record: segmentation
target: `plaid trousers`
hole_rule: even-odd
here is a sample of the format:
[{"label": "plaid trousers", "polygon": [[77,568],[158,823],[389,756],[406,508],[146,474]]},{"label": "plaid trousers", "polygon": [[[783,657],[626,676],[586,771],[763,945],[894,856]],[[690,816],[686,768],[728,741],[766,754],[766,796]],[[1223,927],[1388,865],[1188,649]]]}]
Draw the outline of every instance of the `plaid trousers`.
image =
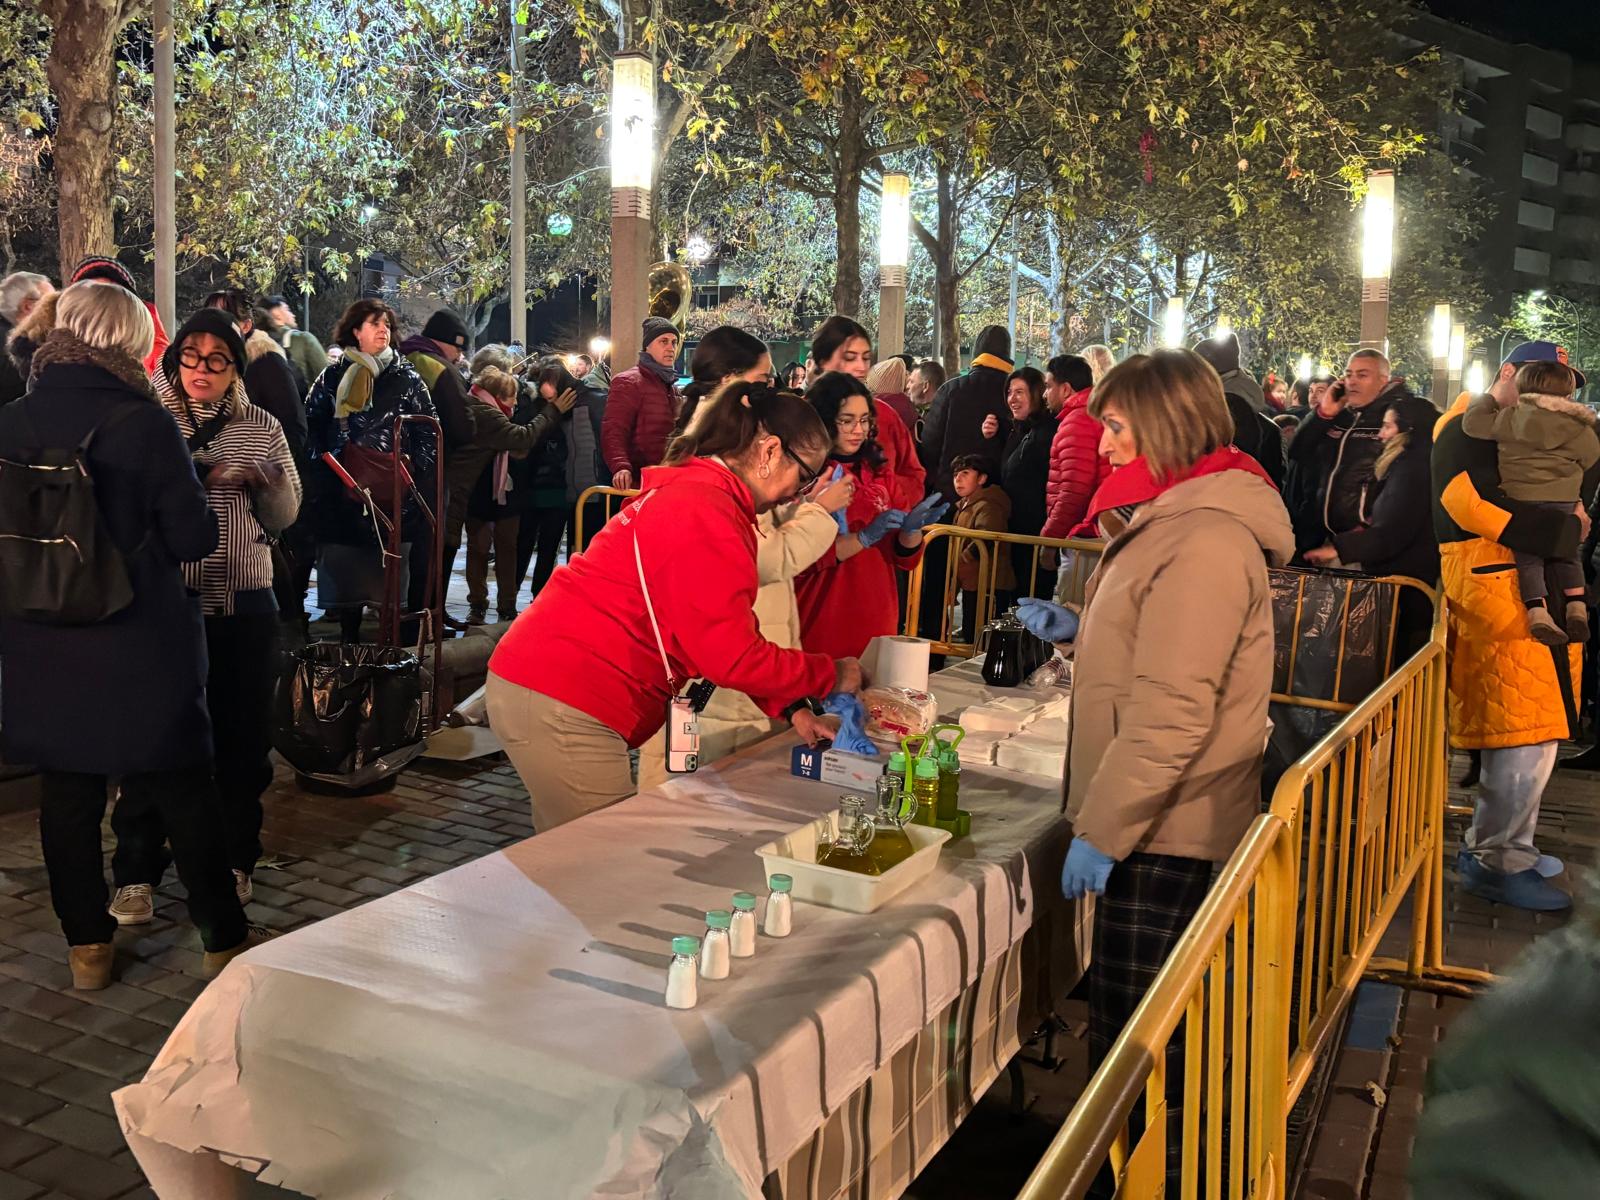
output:
[{"label": "plaid trousers", "polygon": [[[1089,970],[1089,1040],[1092,1069],[1098,1067],[1131,1017],[1206,897],[1216,870],[1208,860],[1133,852],[1112,867],[1105,892],[1096,901],[1092,959]],[[1168,1159],[1169,1195],[1177,1195],[1177,1171],[1181,1162],[1184,1026],[1180,1023],[1167,1047]],[[1134,1136],[1143,1128],[1143,1102],[1133,1110]],[[1102,1188],[1110,1173],[1105,1171],[1090,1195],[1111,1194]]]}]

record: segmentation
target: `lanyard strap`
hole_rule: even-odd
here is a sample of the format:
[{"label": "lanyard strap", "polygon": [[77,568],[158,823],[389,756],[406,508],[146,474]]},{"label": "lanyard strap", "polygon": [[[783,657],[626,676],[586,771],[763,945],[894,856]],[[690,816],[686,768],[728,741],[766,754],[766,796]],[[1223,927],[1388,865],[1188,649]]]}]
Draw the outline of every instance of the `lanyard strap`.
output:
[{"label": "lanyard strap", "polygon": [[665,650],[642,566],[642,560],[636,534],[634,540],[634,554],[643,596],[658,649],[660,653],[670,692],[675,695],[677,690],[674,676]]}]

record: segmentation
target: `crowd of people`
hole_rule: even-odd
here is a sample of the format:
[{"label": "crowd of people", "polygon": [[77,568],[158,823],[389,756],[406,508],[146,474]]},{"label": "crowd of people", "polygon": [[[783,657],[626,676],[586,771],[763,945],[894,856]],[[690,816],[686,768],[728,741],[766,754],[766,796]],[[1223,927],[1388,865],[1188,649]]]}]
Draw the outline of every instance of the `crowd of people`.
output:
[{"label": "crowd of people", "polygon": [[[1573,399],[1585,382],[1557,345],[1531,341],[1513,349],[1483,396],[1418,398],[1378,349],[1356,350],[1340,375],[1288,389],[1248,372],[1234,334],[1117,361],[1104,345],[1018,367],[1005,328],[979,330],[964,372],[902,355],[877,361],[868,330],[839,314],[813,331],[808,357],[776,370],[767,344],[729,325],[698,339],[680,385],[681,330],[649,317],[635,364],[581,363],[480,346],[456,314],[440,310],[409,336],[383,300],[359,299],[341,315],[326,352],[279,298],[218,291],[168,339],[117,263],[95,258],[60,292],[33,274],[0,280],[10,373],[0,373],[0,459],[79,454],[129,586],[121,606],[92,622],[42,622],[0,606],[4,754],[42,770],[44,853],[77,987],[109,983],[115,925],[147,922],[168,862],[176,866],[213,970],[263,935],[244,920],[260,844],[276,651],[285,624],[303,628],[309,585],[350,642],[386,596],[413,617],[434,604],[464,539],[470,625],[496,615],[507,627],[489,662],[488,717],[528,790],[538,832],[620,801],[683,767],[681,733],[698,723],[701,763],[787,728],[811,744],[834,732],[827,709],[864,686],[861,658],[874,637],[900,632],[915,599],[925,637],[951,637],[947,576],[958,581],[961,640],[971,644],[984,589],[1075,658],[1063,891],[1099,894],[1090,980],[1092,1045],[1103,1055],[1176,944],[1258,807],[1275,653],[1269,569],[1286,565],[1404,579],[1387,661],[1397,665],[1432,637],[1431,588],[1450,600],[1449,734],[1476,757],[1477,809],[1455,864],[1469,893],[1529,910],[1566,908],[1560,863],[1535,847],[1538,808],[1561,742],[1579,735],[1591,618],[1585,574],[1600,461],[1593,411]],[[1081,609],[1055,604],[1057,561],[1033,545],[996,546],[991,560],[939,526],[1103,544]],[[576,502],[598,484],[634,494],[608,522],[598,503],[583,513],[586,546],[573,537]],[[130,715],[87,739],[74,709],[86,690]],[[103,879],[99,827],[115,785],[113,893]],[[438,535],[416,498],[445,495]],[[1181,1055],[1169,1075],[1169,1120],[1180,1110]],[[397,448],[419,491],[393,491]],[[923,594],[906,594],[920,563]]]}]

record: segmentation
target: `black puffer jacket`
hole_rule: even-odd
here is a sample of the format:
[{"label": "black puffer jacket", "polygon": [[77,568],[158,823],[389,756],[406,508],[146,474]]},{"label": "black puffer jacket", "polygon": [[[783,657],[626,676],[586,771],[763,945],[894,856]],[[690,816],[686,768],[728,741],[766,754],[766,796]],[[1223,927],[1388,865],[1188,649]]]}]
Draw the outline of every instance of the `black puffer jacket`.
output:
[{"label": "black puffer jacket", "polygon": [[[947,497],[953,495],[951,464],[956,457],[977,454],[989,463],[991,479],[998,477],[1003,451],[1013,422],[1004,397],[1011,364],[987,355],[979,356],[967,372],[947,382],[935,395],[924,423],[918,452],[927,474],[928,492],[939,491]],[[981,429],[988,415],[997,416],[1000,430],[995,438],[984,438]]]},{"label": "black puffer jacket", "polygon": [[1415,400],[1402,379],[1393,379],[1381,394],[1360,409],[1345,407],[1330,421],[1314,411],[1304,419],[1289,445],[1289,460],[1308,474],[1305,483],[1309,493],[1314,489],[1315,509],[1296,515],[1301,522],[1320,521],[1321,530],[1296,528],[1297,540],[1304,547],[1303,536],[1316,535],[1321,540],[1356,529],[1369,521],[1376,491],[1373,487],[1375,465],[1383,447],[1378,435],[1388,407],[1397,400]]}]

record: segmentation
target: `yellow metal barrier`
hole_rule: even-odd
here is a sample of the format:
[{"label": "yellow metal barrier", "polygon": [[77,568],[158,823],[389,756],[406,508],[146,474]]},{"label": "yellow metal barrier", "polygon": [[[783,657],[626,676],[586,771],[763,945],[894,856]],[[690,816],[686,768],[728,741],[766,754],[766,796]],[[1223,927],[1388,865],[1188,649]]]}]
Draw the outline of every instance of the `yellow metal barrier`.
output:
[{"label": "yellow metal barrier", "polygon": [[[1081,605],[1087,583],[1105,543],[1086,539],[1060,539],[967,529],[943,524],[926,527],[924,547],[945,543],[947,549],[942,587],[938,637],[931,639],[933,654],[968,658],[976,654],[976,642],[963,639],[954,621],[954,608],[961,589],[956,571],[964,555],[975,554],[978,558],[972,629],[979,632],[994,614],[1000,595],[998,580],[1002,561],[1023,559],[1012,595],[1031,595]],[[927,559],[926,552],[910,575],[905,625],[907,636],[917,636],[922,614],[922,591]],[[1049,562],[1067,563],[1063,573]],[[1015,555],[1017,546],[1027,549],[1026,555]],[[1045,578],[1044,588],[1038,587],[1041,575]]]},{"label": "yellow metal barrier", "polygon": [[[579,497],[575,507],[572,542],[569,548],[569,557],[582,551],[599,527],[608,522],[623,505],[625,501],[639,495],[638,490],[619,489],[609,486],[596,486],[585,490]],[[603,519],[596,528],[586,530],[586,513],[592,503],[602,503]]]},{"label": "yellow metal barrier", "polygon": [[[1204,1106],[1192,1070],[1184,1072],[1180,1196],[1283,1196],[1287,1119],[1364,974],[1374,968],[1411,986],[1458,989],[1488,981],[1487,974],[1447,967],[1443,961],[1443,822],[1446,782],[1444,621],[1440,612],[1430,641],[1351,711],[1280,779],[1269,807],[1225,866],[1204,905],[1020,1194],[1028,1200],[1078,1200],[1108,1162],[1121,1197],[1159,1196],[1164,1186],[1168,1095],[1161,1049],[1182,1029],[1183,1064],[1203,1063]],[[1409,893],[1414,899],[1409,959],[1402,963],[1374,959],[1376,947]],[[1142,1092],[1145,1120],[1130,1120]]]}]

